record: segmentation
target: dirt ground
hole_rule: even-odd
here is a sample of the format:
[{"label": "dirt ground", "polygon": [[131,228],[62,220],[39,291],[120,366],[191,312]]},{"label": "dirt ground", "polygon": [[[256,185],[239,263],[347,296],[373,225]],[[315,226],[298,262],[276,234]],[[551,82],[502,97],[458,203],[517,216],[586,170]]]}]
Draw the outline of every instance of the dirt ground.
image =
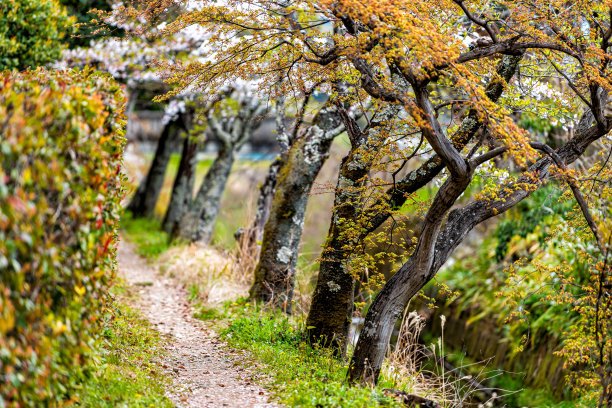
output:
[{"label": "dirt ground", "polygon": [[208,407],[254,407],[259,408],[280,406],[270,401],[270,393],[257,382],[257,374],[245,364],[247,357],[234,350],[230,350],[219,338],[209,324],[193,317],[194,311],[188,301],[188,292],[178,280],[160,274],[157,268],[135,253],[132,244],[122,239],[119,246],[118,255],[119,273],[137,295],[131,306],[140,312],[167,340],[166,361],[162,362],[162,367],[172,378],[174,386],[170,389],[168,397],[179,407],[191,408]]}]

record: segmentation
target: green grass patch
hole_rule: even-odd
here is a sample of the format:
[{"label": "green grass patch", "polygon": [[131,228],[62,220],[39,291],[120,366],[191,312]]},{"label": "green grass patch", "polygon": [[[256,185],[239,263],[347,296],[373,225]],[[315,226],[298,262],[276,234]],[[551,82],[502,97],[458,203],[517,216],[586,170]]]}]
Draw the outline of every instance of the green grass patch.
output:
[{"label": "green grass patch", "polygon": [[214,308],[205,307],[201,307],[194,315],[197,319],[204,320],[214,320],[219,319],[223,317],[223,315],[218,309]]},{"label": "green grass patch", "polygon": [[140,255],[150,259],[156,259],[159,255],[170,247],[168,236],[161,228],[160,221],[156,219],[139,218],[133,219],[130,212],[125,212],[121,222],[121,229],[127,236],[132,243],[135,244],[136,252]]},{"label": "green grass patch", "polygon": [[102,335],[100,341],[100,360],[93,370],[92,375],[84,382],[80,400],[76,405],[89,408],[104,407],[152,407],[169,408],[175,406],[164,396],[166,381],[164,374],[160,371],[158,362],[163,352],[162,346],[163,342],[158,333],[152,329],[136,312],[119,302],[115,302],[104,317]]},{"label": "green grass patch", "polygon": [[345,381],[347,364],[331,355],[328,351],[311,346],[306,339],[303,324],[282,314],[263,311],[248,303],[241,301],[226,308],[222,318],[230,323],[221,330],[221,337],[233,347],[246,350],[260,362],[269,367],[266,372],[272,374],[272,383],[266,385],[272,390],[279,401],[289,406],[302,407],[369,407],[373,406],[392,407],[401,406],[394,400],[384,395],[381,390],[386,387],[384,383],[375,388],[349,387]]}]

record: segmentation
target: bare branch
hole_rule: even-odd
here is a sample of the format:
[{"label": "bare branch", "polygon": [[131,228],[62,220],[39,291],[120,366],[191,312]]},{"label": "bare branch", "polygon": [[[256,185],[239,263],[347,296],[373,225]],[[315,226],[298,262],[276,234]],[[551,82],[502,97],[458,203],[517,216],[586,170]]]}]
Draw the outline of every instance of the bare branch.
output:
[{"label": "bare branch", "polygon": [[474,23],[481,27],[485,29],[494,43],[498,43],[499,42],[494,28],[486,21],[479,18],[473,15],[465,5],[463,0],[452,0],[463,10],[466,17]]},{"label": "bare branch", "polygon": [[469,161],[470,168],[475,168],[480,165],[504,153],[508,150],[508,146],[503,146],[491,150]]},{"label": "bare branch", "polygon": [[420,128],[425,138],[440,157],[451,173],[457,176],[462,177],[466,175],[468,171],[466,162],[459,152],[446,137],[436,117],[434,109],[429,98],[429,94],[425,85],[421,86],[412,84],[415,93],[416,105],[420,108],[428,123],[429,124]]},{"label": "bare branch", "polygon": [[217,118],[213,115],[211,110],[208,115],[207,120],[210,128],[213,133],[222,143],[226,144],[230,142],[232,138],[231,134],[227,132]]}]

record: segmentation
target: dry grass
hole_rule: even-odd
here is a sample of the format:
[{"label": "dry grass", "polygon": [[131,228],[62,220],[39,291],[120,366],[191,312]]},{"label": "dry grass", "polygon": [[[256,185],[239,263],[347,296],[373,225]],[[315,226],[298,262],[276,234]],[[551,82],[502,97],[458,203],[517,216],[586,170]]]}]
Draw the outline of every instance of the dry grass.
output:
[{"label": "dry grass", "polygon": [[[242,234],[240,238],[232,252],[233,260],[233,274],[235,278],[246,284],[250,284],[253,279],[254,271],[258,261],[261,248],[260,243],[251,243],[248,234]],[[247,203],[242,222],[243,227],[247,229],[253,225],[255,208],[255,203],[257,199],[256,195],[251,195]]]},{"label": "dry grass", "polygon": [[226,301],[246,295],[248,291],[248,284],[235,275],[233,264],[234,260],[229,254],[212,248],[192,244],[190,245],[173,247],[161,255],[159,260],[161,272],[178,279],[185,284],[199,301],[212,305],[218,305]]},{"label": "dry grass", "polygon": [[455,401],[449,397],[453,395],[452,384],[447,384],[444,375],[440,375],[422,368],[429,354],[425,346],[419,343],[419,337],[425,326],[425,319],[416,312],[412,312],[404,315],[400,328],[396,345],[389,354],[382,369],[381,375],[392,382],[394,388],[438,402],[444,407],[451,407],[456,406]]},{"label": "dry grass", "polygon": [[[444,408],[474,407],[485,408],[496,406],[494,402],[513,392],[506,390],[492,390],[483,386],[484,381],[500,374],[486,374],[484,368],[488,362],[482,361],[473,364],[454,367],[445,362],[445,353],[443,344],[445,316],[441,315],[442,336],[428,347],[420,343],[419,339],[427,319],[416,312],[404,314],[395,346],[391,349],[383,366],[381,374],[386,380],[391,382],[393,388],[438,402]],[[477,375],[463,375],[472,366],[482,367]],[[485,391],[488,395],[485,402],[476,403],[475,393],[479,393],[481,401]],[[423,367],[428,363],[435,364],[433,368],[428,370]]]},{"label": "dry grass", "polygon": [[[213,306],[248,295],[248,290],[252,281],[253,270],[258,258],[258,250],[254,250],[244,243],[240,241],[231,252],[212,246],[204,246],[196,244],[180,245],[171,248],[161,255],[159,261],[163,272],[177,278],[187,286],[197,300],[208,305]],[[250,225],[252,217],[253,205],[247,204],[242,225]]]}]

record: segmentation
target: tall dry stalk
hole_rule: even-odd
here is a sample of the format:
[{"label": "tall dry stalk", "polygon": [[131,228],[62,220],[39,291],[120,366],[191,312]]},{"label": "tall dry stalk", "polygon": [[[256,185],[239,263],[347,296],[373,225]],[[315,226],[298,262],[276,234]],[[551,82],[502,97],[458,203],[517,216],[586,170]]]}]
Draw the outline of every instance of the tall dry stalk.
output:
[{"label": "tall dry stalk", "polygon": [[[235,249],[232,253],[233,260],[233,264],[231,276],[234,281],[241,284],[250,285],[252,282],[254,270],[259,258],[261,247],[260,242],[254,242],[250,239],[249,234],[235,234],[238,238],[237,244]],[[250,195],[247,202],[244,218],[242,225],[251,226],[255,216],[253,203],[254,199],[253,195]]]},{"label": "tall dry stalk", "polygon": [[[406,395],[414,395],[434,401],[444,408],[457,407],[461,406],[462,401],[459,395],[460,380],[448,381],[447,374],[444,368],[443,360],[436,357],[434,344],[433,353],[425,346],[419,342],[420,335],[425,326],[426,320],[416,312],[404,313],[395,346],[390,353],[383,368],[382,374],[392,382],[396,388]],[[424,369],[424,364],[427,360],[435,362],[436,366],[435,372]],[[437,348],[441,355],[443,350],[442,346],[443,338],[438,339]],[[444,325],[444,318],[441,325]]]}]

